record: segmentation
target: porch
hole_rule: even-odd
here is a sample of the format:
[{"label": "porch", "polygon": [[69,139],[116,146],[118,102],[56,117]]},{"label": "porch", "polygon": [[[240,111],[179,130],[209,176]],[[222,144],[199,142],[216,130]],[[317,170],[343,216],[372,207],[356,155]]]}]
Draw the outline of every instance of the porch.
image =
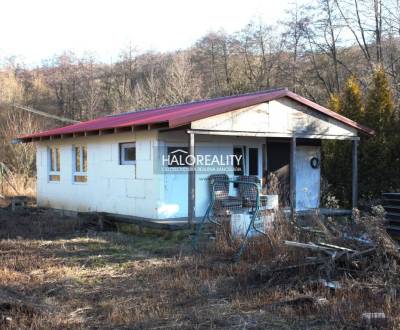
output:
[{"label": "porch", "polygon": [[[274,134],[260,133],[196,130],[190,129],[186,131],[188,135],[188,150],[191,157],[195,158],[197,153],[197,142],[204,136],[210,136],[216,139],[221,136],[228,137],[253,137],[260,141],[260,147],[234,146],[232,152],[237,155],[240,151],[244,156],[243,167],[240,173],[233,171],[234,178],[242,175],[257,176],[260,181],[260,191],[268,193],[271,188],[269,180],[271,174],[280,175],[280,186],[287,186],[287,190],[279,194],[279,207],[294,220],[297,214],[303,215],[317,212],[321,215],[338,216],[351,215],[351,210],[320,208],[320,171],[321,157],[320,152],[321,140],[325,138],[332,139],[332,137],[317,135],[298,134],[291,136],[278,136]],[[190,226],[201,218],[196,210],[196,204],[199,204],[196,195],[196,166],[191,164],[188,173],[188,208],[187,221]],[[357,161],[358,137],[340,136],[335,136],[334,139],[351,140],[352,146],[352,154],[348,156],[352,158],[352,207],[357,208]],[[233,196],[238,194],[233,190]],[[170,221],[183,221],[177,219]],[[305,150],[313,152],[304,152]]]}]

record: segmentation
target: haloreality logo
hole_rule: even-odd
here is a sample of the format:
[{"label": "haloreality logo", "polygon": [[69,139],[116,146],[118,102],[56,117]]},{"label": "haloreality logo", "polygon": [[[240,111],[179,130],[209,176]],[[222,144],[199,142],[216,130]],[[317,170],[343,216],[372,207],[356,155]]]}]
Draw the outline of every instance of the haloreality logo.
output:
[{"label": "haloreality logo", "polygon": [[243,155],[221,152],[221,148],[206,148],[195,153],[195,155],[190,154],[187,147],[176,147],[170,146],[166,148],[160,148],[158,152],[159,157],[155,161],[155,171],[159,173],[162,172],[187,172],[194,168],[198,172],[205,172],[238,171],[243,163]]}]

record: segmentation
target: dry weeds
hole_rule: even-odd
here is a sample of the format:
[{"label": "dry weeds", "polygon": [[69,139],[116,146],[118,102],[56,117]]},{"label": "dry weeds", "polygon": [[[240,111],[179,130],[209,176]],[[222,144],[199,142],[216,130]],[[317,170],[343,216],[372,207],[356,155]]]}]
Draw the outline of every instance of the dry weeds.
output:
[{"label": "dry weeds", "polygon": [[0,328],[58,329],[63,328],[144,328],[161,329],[182,328],[191,329],[214,328],[238,329],[257,328],[282,329],[360,329],[362,312],[383,312],[391,318],[390,327],[398,326],[399,304],[397,284],[393,283],[390,276],[381,277],[375,273],[371,276],[355,278],[354,274],[340,275],[341,289],[332,291],[314,280],[319,276],[317,268],[313,277],[307,269],[298,269],[277,274],[268,272],[271,267],[285,264],[300,256],[280,245],[280,238],[293,234],[292,227],[279,227],[280,234],[275,233],[275,253],[263,242],[253,243],[252,250],[264,248],[257,259],[252,251],[240,263],[233,263],[224,258],[224,254],[196,256],[188,252],[189,238],[166,238],[150,236],[143,237],[115,232],[97,232],[85,230],[84,224],[77,220],[62,217],[49,211],[33,209],[16,214],[0,208]]}]

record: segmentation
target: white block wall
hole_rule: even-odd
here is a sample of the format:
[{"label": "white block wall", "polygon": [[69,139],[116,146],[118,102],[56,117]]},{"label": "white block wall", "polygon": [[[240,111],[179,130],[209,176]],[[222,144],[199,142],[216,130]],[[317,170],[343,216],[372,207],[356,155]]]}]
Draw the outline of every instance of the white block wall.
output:
[{"label": "white block wall", "polygon": [[[157,218],[157,206],[160,196],[159,175],[153,175],[153,150],[157,143],[157,131],[142,131],[144,132],[114,134],[108,135],[65,139],[41,142],[37,143],[37,200],[39,206],[48,207],[65,210],[85,212],[95,211],[129,215],[147,218]],[[88,178],[86,183],[74,183],[73,178],[73,153],[72,148],[74,144],[82,144],[87,145],[88,155]],[[59,145],[61,156],[61,177],[60,182],[48,182],[48,161],[47,148],[51,145]],[[119,165],[119,142],[136,142],[136,165]]]}]

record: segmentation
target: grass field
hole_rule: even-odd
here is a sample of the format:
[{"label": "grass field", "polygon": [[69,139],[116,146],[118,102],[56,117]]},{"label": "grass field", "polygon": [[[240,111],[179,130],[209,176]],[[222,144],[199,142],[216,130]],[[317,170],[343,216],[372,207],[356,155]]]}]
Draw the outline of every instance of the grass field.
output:
[{"label": "grass field", "polygon": [[[0,208],[0,328],[58,329],[65,328],[137,328],[168,329],[175,328],[198,329],[240,329],[257,328],[280,329],[359,329],[362,323],[360,317],[362,312],[384,312],[395,320],[398,312],[398,300],[387,295],[384,287],[370,283],[370,289],[361,281],[352,281],[350,277],[342,281],[343,288],[339,293],[317,285],[312,281],[262,276],[259,270],[266,266],[261,263],[247,262],[233,263],[218,257],[196,257],[191,252],[188,235],[184,234],[160,237],[149,234],[145,236],[118,232],[103,232],[89,231],[77,220],[62,217],[49,211],[32,209],[16,214]],[[315,304],[309,297],[316,297],[322,304]]]}]

